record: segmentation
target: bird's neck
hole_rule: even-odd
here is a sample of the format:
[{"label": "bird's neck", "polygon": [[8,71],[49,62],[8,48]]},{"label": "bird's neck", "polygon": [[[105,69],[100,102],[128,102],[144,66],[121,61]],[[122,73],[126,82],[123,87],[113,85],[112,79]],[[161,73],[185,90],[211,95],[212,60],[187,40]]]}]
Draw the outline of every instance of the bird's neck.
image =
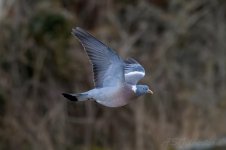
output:
[{"label": "bird's neck", "polygon": [[137,90],[137,89],[136,85],[132,85],[132,90],[135,94]]}]

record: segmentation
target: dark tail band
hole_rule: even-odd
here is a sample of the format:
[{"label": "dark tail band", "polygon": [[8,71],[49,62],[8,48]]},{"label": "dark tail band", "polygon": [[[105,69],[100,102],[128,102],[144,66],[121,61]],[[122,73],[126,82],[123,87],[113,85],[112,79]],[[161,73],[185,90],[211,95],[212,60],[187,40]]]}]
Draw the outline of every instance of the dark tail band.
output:
[{"label": "dark tail band", "polygon": [[77,97],[70,94],[64,93],[62,93],[63,96],[68,99],[72,101],[78,101]]}]

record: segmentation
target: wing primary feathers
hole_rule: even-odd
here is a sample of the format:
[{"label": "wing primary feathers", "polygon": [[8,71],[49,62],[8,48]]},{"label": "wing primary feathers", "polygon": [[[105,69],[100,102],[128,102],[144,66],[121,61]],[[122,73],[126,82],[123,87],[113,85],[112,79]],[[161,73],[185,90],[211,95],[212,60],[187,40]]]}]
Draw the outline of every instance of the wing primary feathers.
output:
[{"label": "wing primary feathers", "polygon": [[94,82],[96,87],[111,86],[120,84],[124,82],[125,80],[124,74],[124,70],[123,68],[124,64],[122,60],[118,54],[113,50],[100,41],[90,34],[84,30],[78,27],[74,29],[72,29],[72,34],[78,38],[85,50],[89,58],[91,63],[92,63],[94,76]]}]

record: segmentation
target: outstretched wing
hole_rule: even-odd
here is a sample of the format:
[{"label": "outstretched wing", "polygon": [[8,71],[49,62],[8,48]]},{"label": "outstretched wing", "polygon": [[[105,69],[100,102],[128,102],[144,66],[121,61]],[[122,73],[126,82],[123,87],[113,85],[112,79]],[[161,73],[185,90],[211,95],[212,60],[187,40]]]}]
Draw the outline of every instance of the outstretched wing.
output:
[{"label": "outstretched wing", "polygon": [[108,86],[116,86],[121,84],[126,81],[125,80],[124,73],[124,68],[123,70],[124,65],[123,61],[116,52],[107,46],[90,34],[82,29],[78,27],[76,29],[72,29],[72,34],[78,38],[88,55],[93,67],[94,77],[95,86],[98,88]]},{"label": "outstretched wing", "polygon": [[124,61],[124,67],[125,81],[126,83],[134,85],[145,76],[145,71],[143,67],[135,60],[132,58],[130,58]]}]

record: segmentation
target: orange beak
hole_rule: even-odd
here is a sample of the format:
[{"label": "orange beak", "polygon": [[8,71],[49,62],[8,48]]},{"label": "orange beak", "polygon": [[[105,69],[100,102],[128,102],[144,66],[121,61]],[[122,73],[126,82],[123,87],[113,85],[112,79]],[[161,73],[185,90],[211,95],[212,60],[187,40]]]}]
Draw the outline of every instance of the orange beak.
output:
[{"label": "orange beak", "polygon": [[153,94],[153,90],[152,92],[149,88],[147,92],[148,93]]}]

